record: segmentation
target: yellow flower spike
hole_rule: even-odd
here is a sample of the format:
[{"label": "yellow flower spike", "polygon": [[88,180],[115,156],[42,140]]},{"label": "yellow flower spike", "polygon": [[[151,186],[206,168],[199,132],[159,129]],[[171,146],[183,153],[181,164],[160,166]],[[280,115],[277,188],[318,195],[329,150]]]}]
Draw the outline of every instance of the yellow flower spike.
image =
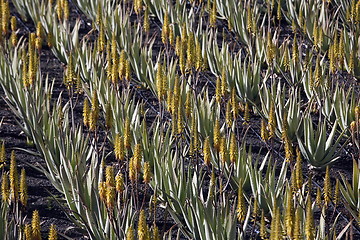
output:
[{"label": "yellow flower spike", "polygon": [[106,182],[100,182],[98,186],[98,191],[100,200],[104,202],[106,201],[106,191],[107,185],[106,187]]},{"label": "yellow flower spike", "polygon": [[141,168],[142,152],[142,148],[141,144],[137,144],[135,145],[134,154],[132,158],[134,162],[135,163],[133,163],[137,173],[139,172]]},{"label": "yellow flower spike", "polygon": [[175,115],[178,107],[179,102],[180,88],[179,78],[176,74],[175,79],[174,86],[172,94],[171,105],[171,113]]},{"label": "yellow flower spike", "polygon": [[293,238],[294,218],[294,208],[292,195],[291,190],[290,188],[287,188],[286,206],[285,211],[285,224],[286,232],[287,236],[291,239]]},{"label": "yellow flower spike", "polygon": [[163,68],[161,64],[159,64],[159,65],[156,72],[156,85],[158,97],[160,101],[163,100],[162,98],[163,84],[162,86],[163,82]]},{"label": "yellow flower spike", "polygon": [[138,238],[140,240],[146,240],[150,239],[149,229],[146,222],[146,217],[145,210],[142,209],[140,212],[139,217],[138,224],[138,228],[137,232]]},{"label": "yellow flower spike", "polygon": [[99,117],[99,103],[96,89],[93,93],[92,99],[91,102],[92,107],[91,108],[89,123],[89,128],[92,132],[93,131],[97,128],[96,127]]},{"label": "yellow flower spike", "polygon": [[60,21],[63,19],[62,5],[61,7],[62,0],[57,0],[56,5],[56,11],[59,22]]},{"label": "yellow flower spike", "polygon": [[130,82],[131,78],[131,64],[129,60],[126,60],[125,67],[125,80],[129,82]]},{"label": "yellow flower spike", "polygon": [[124,50],[122,50],[120,54],[119,64],[119,68],[118,73],[119,71],[119,77],[122,81],[125,76],[126,64],[126,54]]},{"label": "yellow flower spike", "polygon": [[360,106],[356,106],[354,110],[355,114],[355,121],[359,122],[360,118]]},{"label": "yellow flower spike", "polygon": [[260,224],[260,236],[262,240],[268,239],[267,238],[267,234],[265,220],[264,210],[262,210]]},{"label": "yellow flower spike", "polygon": [[53,224],[52,223],[49,229],[49,231],[48,240],[56,240],[58,239],[57,235],[57,231],[55,225]]},{"label": "yellow flower spike", "polygon": [[293,159],[293,150],[291,140],[290,140],[287,132],[288,132],[287,114],[285,113],[283,118],[282,135],[282,139],[284,143],[285,153],[285,161],[287,162],[291,162]]},{"label": "yellow flower spike", "polygon": [[283,60],[282,65],[283,66],[285,71],[288,71],[290,68],[290,62],[289,55],[290,55],[288,46],[286,45],[285,47]]},{"label": "yellow flower spike", "polygon": [[33,81],[35,80],[36,72],[36,60],[35,43],[36,40],[35,33],[31,33],[30,36],[29,44],[28,49],[29,58],[28,65],[28,79],[27,77],[28,83],[29,85],[33,85]]},{"label": "yellow flower spike", "polygon": [[276,125],[275,108],[274,103],[272,100],[271,102],[269,114],[268,121],[268,125],[267,127],[269,132],[268,137],[268,139],[275,137],[275,129]]},{"label": "yellow flower spike", "polygon": [[15,152],[14,149],[11,153],[10,164],[9,176],[10,184],[10,199],[15,202],[18,200],[19,190],[19,182],[17,168]]},{"label": "yellow flower spike", "polygon": [[242,124],[247,125],[248,125],[250,121],[250,108],[249,103],[247,100],[245,104],[244,117],[244,123]]},{"label": "yellow flower spike", "polygon": [[182,106],[179,102],[177,112],[177,133],[180,135],[183,131],[183,121],[182,110]]},{"label": "yellow flower spike", "polygon": [[322,202],[321,191],[320,187],[317,187],[316,199],[315,201],[317,206],[321,209],[322,205]]},{"label": "yellow flower spike", "polygon": [[5,0],[2,1],[1,14],[1,18],[2,34],[6,36],[9,30],[10,11],[9,6],[9,2]]},{"label": "yellow flower spike", "polygon": [[329,206],[328,205],[331,201],[332,196],[332,192],[330,179],[330,175],[329,166],[327,166],[326,169],[325,177],[324,182],[324,190],[323,188],[324,195],[324,200],[325,206]]},{"label": "yellow flower spike", "polygon": [[253,33],[253,28],[254,26],[252,25],[253,21],[252,12],[250,5],[251,4],[248,4],[247,9],[247,18],[246,16],[247,23],[246,27],[248,32],[251,33]]},{"label": "yellow flower spike", "polygon": [[220,140],[220,146],[219,153],[220,159],[223,164],[225,164],[227,160],[227,154],[228,154],[226,145],[226,141],[225,137],[221,137]]},{"label": "yellow flower spike", "polygon": [[73,56],[71,51],[68,57],[68,63],[66,73],[66,75],[64,79],[65,80],[65,84],[68,89],[72,88],[75,82],[76,77],[75,74],[75,67],[73,61]]},{"label": "yellow flower spike", "polygon": [[321,27],[319,27],[318,30],[319,31],[318,36],[318,44],[320,47],[321,48],[323,44],[324,36],[322,35],[324,35],[323,31]]},{"label": "yellow flower spike", "polygon": [[187,40],[187,47],[186,54],[187,52],[186,68],[190,70],[191,70],[194,65],[196,60],[195,51],[195,40],[194,33],[192,32],[190,32],[188,37]]},{"label": "yellow flower spike", "polygon": [[5,143],[3,140],[0,150],[0,165],[4,164],[6,161],[6,152],[5,147]]},{"label": "yellow flower spike", "polygon": [[268,139],[268,130],[266,128],[267,125],[265,120],[262,119],[261,122],[261,134],[260,134],[263,141],[266,142]]},{"label": "yellow flower spike", "polygon": [[163,72],[161,82],[162,82],[161,85],[162,89],[161,90],[162,98],[165,99],[167,94],[168,88],[168,78],[166,66],[164,63],[163,68]]},{"label": "yellow flower spike", "polygon": [[63,2],[64,20],[68,21],[70,16],[69,4],[68,0],[64,0]]},{"label": "yellow flower spike", "polygon": [[214,133],[213,137],[214,147],[217,151],[220,151],[220,143],[221,139],[220,130],[220,124],[219,120],[216,119],[215,121],[214,128]]},{"label": "yellow flower spike", "polygon": [[76,77],[75,80],[75,93],[80,94],[84,93],[83,92],[82,83],[82,81],[80,77],[80,73],[78,72]]},{"label": "yellow flower spike", "polygon": [[110,74],[110,78],[113,85],[117,85],[118,83],[119,77],[118,70],[118,66],[119,66],[117,58],[115,59],[113,59],[115,60],[111,62],[113,63],[109,63],[109,67],[111,68]]},{"label": "yellow flower spike", "polygon": [[101,2],[99,2],[97,7],[96,18],[95,22],[97,26],[100,26],[102,22],[102,16],[103,18],[102,13],[103,11]]},{"label": "yellow flower spike", "polygon": [[300,189],[302,187],[303,183],[302,166],[302,159],[300,151],[298,147],[297,146],[296,153],[296,157],[297,155],[296,162],[295,170],[296,178],[296,185],[297,189]]},{"label": "yellow flower spike", "polygon": [[23,206],[27,206],[28,195],[27,188],[26,177],[26,173],[24,168],[22,168],[20,176],[20,184],[19,189],[20,197],[20,201]]},{"label": "yellow flower spike", "polygon": [[105,172],[106,185],[109,186],[113,187],[115,186],[114,171],[114,167],[112,166],[107,166]]},{"label": "yellow flower spike", "polygon": [[308,197],[306,205],[306,212],[305,229],[305,233],[306,239],[311,240],[315,239],[314,231],[315,229],[314,224],[313,213],[311,204],[310,195],[308,195]]},{"label": "yellow flower spike", "polygon": [[101,23],[99,28],[98,41],[98,50],[99,52],[103,52],[105,49],[106,38],[105,37],[105,32],[103,23]]},{"label": "yellow flower spike", "polygon": [[174,46],[175,41],[175,37],[174,30],[173,26],[170,25],[169,30],[169,44],[172,46]]},{"label": "yellow flower spike", "polygon": [[24,229],[24,239],[27,240],[32,240],[32,233],[31,224],[25,224]]},{"label": "yellow flower spike", "polygon": [[21,59],[22,68],[21,72],[23,85],[26,89],[27,88],[29,87],[28,74],[28,64],[27,59],[28,61],[27,55],[25,50],[22,50]]},{"label": "yellow flower spike", "polygon": [[213,3],[209,18],[210,27],[215,27],[216,25],[216,18],[217,8],[216,1],[213,1]]},{"label": "yellow flower spike", "polygon": [[221,78],[219,77],[217,77],[216,81],[216,85],[215,98],[216,102],[220,104],[221,102],[222,93],[221,88]]},{"label": "yellow flower spike", "polygon": [[292,49],[292,60],[295,65],[299,60],[299,53],[297,40],[297,36],[295,33],[294,37]]},{"label": "yellow flower spike", "polygon": [[225,117],[225,121],[228,127],[230,128],[232,126],[233,120],[233,115],[231,111],[231,107],[232,107],[231,101],[230,99],[227,103],[226,108]]},{"label": "yellow flower spike", "polygon": [[177,118],[178,120],[177,112],[172,112],[172,118],[171,122],[172,130],[172,135],[175,136],[178,134],[177,131]]},{"label": "yellow flower spike", "polygon": [[202,69],[203,65],[202,53],[201,46],[198,40],[196,40],[195,45],[195,67],[197,71],[200,71]]},{"label": "yellow flower spike", "polygon": [[167,44],[169,36],[169,18],[168,11],[165,11],[164,19],[163,20],[163,24],[162,28],[161,37],[163,44]]},{"label": "yellow flower spike", "polygon": [[254,222],[258,216],[259,209],[258,202],[257,198],[255,197],[254,196],[253,202],[253,206],[252,217],[254,218]]},{"label": "yellow flower spike", "polygon": [[233,119],[235,120],[237,119],[238,111],[238,104],[236,96],[236,90],[235,88],[236,87],[232,88],[231,93],[231,110],[233,114]]},{"label": "yellow flower spike", "polygon": [[115,158],[119,161],[120,161],[124,160],[125,156],[124,145],[124,138],[118,133],[115,138],[114,147]]},{"label": "yellow flower spike", "polygon": [[115,187],[107,185],[106,188],[106,204],[107,208],[111,210],[113,209],[115,204],[115,200],[116,194]]},{"label": "yellow flower spike", "polygon": [[330,73],[335,73],[335,59],[333,51],[333,47],[331,44],[328,51],[329,65],[329,69]]},{"label": "yellow flower spike", "polygon": [[350,55],[349,66],[349,73],[352,74],[354,73],[355,59],[355,55],[354,51],[351,51]]},{"label": "yellow flower spike", "polygon": [[221,77],[221,95],[224,97],[226,93],[227,89],[227,79],[226,68],[224,67],[222,68]]},{"label": "yellow flower spike", "polygon": [[118,63],[118,51],[116,39],[116,36],[117,35],[113,34],[111,39],[111,43],[107,42],[107,56],[110,60],[111,58],[111,63],[116,63],[115,65],[119,64]]},{"label": "yellow flower spike", "polygon": [[280,22],[282,19],[281,3],[281,0],[278,0],[277,5],[277,20]]},{"label": "yellow flower spike", "polygon": [[181,45],[182,45],[181,37],[179,36],[177,36],[175,42],[175,54],[178,56],[180,56],[182,47]]},{"label": "yellow flower spike", "polygon": [[47,44],[49,48],[52,48],[53,47],[54,39],[53,35],[50,31],[47,36]]},{"label": "yellow flower spike", "polygon": [[183,41],[180,45],[179,56],[179,67],[182,75],[185,75],[186,65],[186,50],[185,45],[186,45]]},{"label": "yellow flower spike", "polygon": [[232,132],[231,134],[229,152],[230,162],[232,163],[236,163],[238,155],[238,150],[237,141],[235,135],[236,134]]},{"label": "yellow flower spike", "polygon": [[357,25],[360,21],[360,2],[358,1],[356,5],[355,12],[355,22]]},{"label": "yellow flower spike", "polygon": [[10,20],[10,27],[12,32],[18,31],[17,30],[17,18],[14,16],[12,16]]},{"label": "yellow flower spike", "polygon": [[280,209],[281,208],[277,207],[277,210],[275,214],[276,214],[276,225],[275,236],[277,236],[273,239],[283,239],[283,231],[281,222],[280,217],[281,217],[280,213]]},{"label": "yellow flower spike", "polygon": [[318,49],[318,24],[316,20],[315,20],[313,28],[313,42],[314,46]]},{"label": "yellow flower spike", "polygon": [[273,217],[271,221],[270,234],[270,238],[271,240],[275,240],[282,239],[281,223],[280,220],[280,210],[279,208],[275,206],[273,210],[274,214]]},{"label": "yellow flower spike", "polygon": [[134,229],[131,225],[127,230],[126,233],[126,240],[135,240],[135,236]]},{"label": "yellow flower spike", "polygon": [[338,59],[339,48],[338,41],[338,35],[337,30],[336,30],[333,37],[333,52],[335,59]]},{"label": "yellow flower spike", "polygon": [[318,55],[316,62],[314,76],[314,82],[316,87],[317,87],[321,86],[322,82],[322,76],[321,76],[322,74],[320,64],[320,58]]},{"label": "yellow flower spike", "polygon": [[105,125],[107,130],[111,129],[113,125],[113,117],[112,108],[110,103],[109,102],[106,106],[105,119]]},{"label": "yellow flower spike", "polygon": [[237,208],[236,210],[237,214],[237,218],[240,223],[242,223],[245,219],[246,215],[246,211],[245,200],[243,193],[243,184],[242,180],[240,180],[239,185],[238,191]]},{"label": "yellow flower spike", "polygon": [[336,179],[336,181],[334,193],[334,205],[337,206],[340,202],[340,196],[339,183],[339,179]]},{"label": "yellow flower spike", "polygon": [[158,227],[157,226],[154,221],[152,231],[152,235],[151,239],[154,240],[160,240],[160,236]]},{"label": "yellow flower spike", "polygon": [[125,189],[124,184],[124,178],[123,174],[120,173],[116,175],[115,179],[116,187],[116,191],[121,194],[124,190]]},{"label": "yellow flower spike", "polygon": [[342,30],[339,38],[338,50],[338,54],[337,56],[340,69],[342,70],[344,65],[345,50],[344,43],[344,33]]},{"label": "yellow flower spike", "polygon": [[40,39],[40,44],[42,44],[42,39],[44,34],[43,29],[43,27],[40,21],[38,21],[36,28],[36,37]]},{"label": "yellow flower spike", "polygon": [[297,26],[294,19],[293,18],[291,28],[293,33],[295,34],[297,29]]},{"label": "yellow flower spike", "polygon": [[301,230],[302,220],[301,215],[300,208],[298,207],[295,213],[294,227],[293,236],[293,240],[301,240],[303,239]]},{"label": "yellow flower spike", "polygon": [[[106,67],[107,77],[112,80],[113,67],[112,64],[113,59],[112,58],[112,51],[113,45],[108,41],[106,45]],[[116,75],[118,75],[116,71],[117,71],[117,68],[115,68]],[[117,62],[117,59],[114,60]]]},{"label": "yellow flower spike", "polygon": [[16,30],[17,30],[17,24],[16,17],[14,16],[12,16],[10,21],[11,25],[11,34],[10,39],[12,46],[16,47],[15,46],[17,45],[18,41]]},{"label": "yellow flower spike", "polygon": [[34,210],[32,214],[31,228],[32,230],[32,240],[41,240],[41,231],[40,222],[40,218],[38,210]]},{"label": "yellow flower spike", "polygon": [[5,203],[9,203],[10,197],[10,189],[8,175],[5,173],[4,172],[2,176],[1,187],[1,191],[2,201]]},{"label": "yellow flower spike", "polygon": [[145,184],[149,184],[150,183],[151,175],[150,165],[149,162],[145,162],[143,166],[143,180]]},{"label": "yellow flower spike", "polygon": [[90,108],[88,99],[85,97],[84,101],[83,110],[83,120],[84,126],[89,127],[90,121]]},{"label": "yellow flower spike", "polygon": [[191,99],[192,94],[190,90],[188,90],[186,94],[185,109],[185,114],[187,118],[189,118],[192,112],[192,97]]},{"label": "yellow flower spike", "polygon": [[267,39],[266,54],[269,64],[272,64],[273,60],[274,62],[275,54],[275,47],[272,41],[272,37],[271,32],[270,30],[267,34]]},{"label": "yellow flower spike", "polygon": [[148,7],[146,7],[144,15],[143,24],[144,32],[147,33],[150,31],[150,27],[149,16],[149,11]]},{"label": "yellow flower spike", "polygon": [[142,4],[142,0],[134,0],[134,10],[137,15],[139,15],[141,12],[143,7]]},{"label": "yellow flower spike", "polygon": [[207,166],[209,166],[211,161],[211,154],[210,143],[210,139],[211,138],[207,137],[204,142],[203,152],[204,156],[204,164]]}]

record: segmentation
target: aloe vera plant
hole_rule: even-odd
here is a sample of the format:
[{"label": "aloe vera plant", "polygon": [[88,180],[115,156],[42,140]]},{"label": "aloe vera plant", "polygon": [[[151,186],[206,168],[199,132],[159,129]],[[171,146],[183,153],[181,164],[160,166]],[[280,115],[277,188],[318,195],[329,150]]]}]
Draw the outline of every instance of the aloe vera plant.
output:
[{"label": "aloe vera plant", "polygon": [[304,130],[303,138],[298,135],[298,141],[301,152],[304,157],[312,167],[318,168],[322,168],[329,164],[330,164],[339,159],[339,155],[337,157],[339,144],[342,138],[343,132],[337,137],[337,120],[331,129],[331,133],[327,134],[327,129],[328,125],[325,120],[320,120],[316,129],[314,129],[314,123],[313,123],[310,115],[306,114],[303,118]]}]

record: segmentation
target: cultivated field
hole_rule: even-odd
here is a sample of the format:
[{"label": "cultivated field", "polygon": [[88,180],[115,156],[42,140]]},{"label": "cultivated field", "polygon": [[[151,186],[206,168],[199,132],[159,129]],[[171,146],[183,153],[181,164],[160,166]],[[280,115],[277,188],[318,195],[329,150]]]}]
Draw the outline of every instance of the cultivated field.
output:
[{"label": "cultivated field", "polygon": [[0,240],[78,239],[108,240],[123,239],[155,240],[160,239],[199,239],[203,240],[240,239],[360,239],[360,100],[358,80],[360,76],[360,1],[350,0],[188,0],[0,0],[0,179],[1,183],[0,224]]}]

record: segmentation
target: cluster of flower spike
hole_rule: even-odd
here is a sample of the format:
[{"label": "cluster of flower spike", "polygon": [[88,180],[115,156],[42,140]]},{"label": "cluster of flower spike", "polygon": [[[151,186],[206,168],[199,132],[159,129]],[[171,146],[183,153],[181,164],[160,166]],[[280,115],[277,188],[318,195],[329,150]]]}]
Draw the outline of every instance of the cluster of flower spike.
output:
[{"label": "cluster of flower spike", "polygon": [[[38,210],[35,210],[34,212],[33,210],[31,224],[26,224],[24,228],[24,236],[26,240],[42,240],[41,233],[40,218]],[[51,240],[58,240],[56,228],[54,224],[51,224],[50,228],[49,229],[48,239]]]},{"label": "cluster of flower spike", "polygon": [[[130,81],[131,75],[131,64],[129,59],[127,58],[125,50],[121,50],[120,55],[118,48],[115,34],[113,34],[112,37],[111,41],[107,41],[106,47],[107,59],[106,57],[107,63],[106,69],[107,71],[107,76],[114,85],[118,85],[119,81],[127,80],[125,81]],[[99,36],[101,32],[101,28],[100,27],[100,31]],[[98,46],[101,46],[100,42]],[[105,42],[105,38],[103,41]],[[99,38],[100,40],[100,35]]]},{"label": "cluster of flower spike", "polygon": [[[2,201],[8,204],[12,203],[16,204],[19,202],[22,206],[26,206],[28,197],[27,191],[26,176],[25,169],[21,169],[20,180],[19,178],[17,168],[15,152],[13,150],[10,158],[10,167],[8,173],[4,172],[2,176],[1,189]],[[5,151],[2,150],[1,157],[4,165],[6,160],[4,156],[5,156]]]},{"label": "cluster of flower spike", "polygon": [[137,237],[136,235],[133,226],[131,226],[127,229],[126,234],[126,240],[133,240],[137,239],[146,240],[160,240],[160,236],[158,227],[157,226],[154,221],[154,223],[150,230],[150,228],[147,224],[146,219],[146,215],[145,210],[141,209],[139,214],[137,232]]}]

